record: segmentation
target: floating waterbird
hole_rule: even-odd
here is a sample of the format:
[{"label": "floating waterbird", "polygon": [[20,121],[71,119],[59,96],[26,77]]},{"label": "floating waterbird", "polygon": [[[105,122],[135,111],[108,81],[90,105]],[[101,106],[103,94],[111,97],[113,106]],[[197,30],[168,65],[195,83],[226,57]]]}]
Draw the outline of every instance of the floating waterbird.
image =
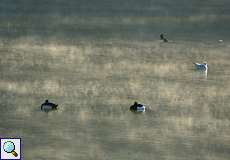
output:
[{"label": "floating waterbird", "polygon": [[209,69],[208,68],[207,62],[203,62],[205,63],[194,63],[196,69],[201,71],[205,71]]},{"label": "floating waterbird", "polygon": [[164,42],[168,42],[168,41],[164,36],[163,34],[160,34],[160,39],[164,41]]},{"label": "floating waterbird", "polygon": [[141,104],[136,103],[138,102],[133,102],[135,103],[131,106],[130,107],[131,112],[132,111],[141,112],[145,112],[145,106]]},{"label": "floating waterbird", "polygon": [[53,110],[57,110],[57,106],[59,105],[49,102],[47,99],[41,106],[41,110],[47,112]]}]

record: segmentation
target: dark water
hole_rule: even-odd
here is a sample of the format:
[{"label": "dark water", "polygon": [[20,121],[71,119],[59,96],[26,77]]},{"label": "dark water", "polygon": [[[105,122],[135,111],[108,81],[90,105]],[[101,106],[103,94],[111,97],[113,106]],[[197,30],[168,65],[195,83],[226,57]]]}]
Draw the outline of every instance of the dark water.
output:
[{"label": "dark water", "polygon": [[0,4],[0,26],[1,30],[0,33],[1,37],[12,38],[12,39],[26,37],[31,37],[48,41],[64,41],[69,43],[74,42],[80,39],[95,40],[121,39],[142,40],[156,40],[161,32],[166,33],[175,40],[202,40],[209,41],[221,39],[229,39],[229,31],[230,23],[229,10],[230,2],[227,0],[221,0],[217,1],[211,0],[202,1],[198,0],[176,0],[172,1],[166,0],[130,0],[126,1],[120,0],[112,1],[114,0],[70,0],[66,1],[62,0],[42,0],[38,1],[28,0],[3,0]]},{"label": "dark water", "polygon": [[[230,156],[230,87],[229,40],[230,30],[229,1],[184,1],[180,0],[172,1],[133,1],[104,1],[88,0],[80,1],[42,0],[38,1],[20,0],[3,0],[0,4],[0,76],[0,137],[21,137],[23,144],[23,153],[24,159],[48,160],[66,160],[71,159],[90,160],[124,160],[128,159],[139,160],[153,159],[162,160],[229,160]],[[59,109],[54,112],[44,113],[40,111],[40,104],[47,98],[59,104]],[[129,111],[129,106],[135,101],[143,102],[147,107],[147,111],[142,114],[136,114]],[[197,72],[192,68],[195,61],[207,61],[209,66],[208,73]],[[165,44],[158,40],[161,32],[165,32],[171,42]]]}]

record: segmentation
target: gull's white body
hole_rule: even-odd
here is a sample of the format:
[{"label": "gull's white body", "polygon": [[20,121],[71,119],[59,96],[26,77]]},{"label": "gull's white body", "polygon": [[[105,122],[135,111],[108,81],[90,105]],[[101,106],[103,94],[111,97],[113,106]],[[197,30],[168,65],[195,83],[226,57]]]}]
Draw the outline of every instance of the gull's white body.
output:
[{"label": "gull's white body", "polygon": [[207,71],[208,70],[208,66],[206,62],[202,63],[194,63],[196,69],[202,71]]}]

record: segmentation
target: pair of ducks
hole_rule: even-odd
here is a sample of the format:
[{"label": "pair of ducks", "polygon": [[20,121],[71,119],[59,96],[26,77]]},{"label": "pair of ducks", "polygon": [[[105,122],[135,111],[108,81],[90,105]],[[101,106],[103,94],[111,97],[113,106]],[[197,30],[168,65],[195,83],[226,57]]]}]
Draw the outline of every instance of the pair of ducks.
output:
[{"label": "pair of ducks", "polygon": [[[46,112],[53,110],[57,110],[58,105],[50,102],[47,99],[41,106],[41,110],[45,111]],[[130,110],[132,111],[141,112],[145,112],[145,106],[142,104],[140,104],[136,102],[134,102],[134,103],[131,107],[130,105]],[[196,70],[203,71],[207,71],[208,69],[208,67],[207,62],[203,62],[205,63],[194,63]]]},{"label": "pair of ducks", "polygon": [[[131,112],[132,111],[139,112],[145,112],[145,106],[142,104],[140,104],[136,102],[133,102],[135,103],[131,106],[130,107]],[[205,63],[194,63],[196,70],[201,71],[207,71],[208,69],[208,67],[207,62],[203,62]]]},{"label": "pair of ducks", "polygon": [[[203,62],[205,63],[194,63],[196,70],[205,71],[208,69],[207,62]],[[163,34],[160,34],[160,39],[164,42],[168,42],[168,41],[164,36]]]},{"label": "pair of ducks", "polygon": [[[133,102],[135,103],[131,106],[130,107],[131,112],[132,111],[141,112],[145,112],[145,106],[142,104],[140,104],[136,102]],[[207,62],[203,62],[205,63],[194,63],[196,70],[203,71],[207,71],[208,69],[208,67]]]},{"label": "pair of ducks", "polygon": [[[133,102],[135,103],[131,106],[130,107],[131,112],[132,111],[141,112],[145,112],[145,106],[142,104],[140,104],[136,102]],[[194,63],[196,70],[203,71],[207,71],[208,69],[208,67],[207,62],[203,62],[205,63]]]},{"label": "pair of ducks", "polygon": [[[41,110],[45,111],[46,112],[53,110],[57,110],[58,105],[50,102],[47,99],[41,106]],[[145,106],[136,102],[134,102],[134,103],[131,107],[130,105],[130,110],[132,111],[141,112],[145,112]],[[207,71],[208,69],[208,67],[207,62],[203,62],[205,63],[194,63],[196,70],[201,71]]]},{"label": "pair of ducks", "polygon": [[[53,110],[57,110],[58,105],[51,102],[48,101],[50,100],[46,100],[42,105],[41,103],[41,110],[47,112]],[[134,103],[131,107],[130,105],[130,110],[132,111],[141,112],[145,112],[145,106],[136,102],[134,102]]]}]

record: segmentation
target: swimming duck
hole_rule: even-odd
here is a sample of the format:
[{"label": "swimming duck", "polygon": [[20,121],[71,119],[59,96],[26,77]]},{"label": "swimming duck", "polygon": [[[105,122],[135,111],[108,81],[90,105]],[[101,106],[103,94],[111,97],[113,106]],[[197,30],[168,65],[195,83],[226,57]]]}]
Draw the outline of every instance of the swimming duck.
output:
[{"label": "swimming duck", "polygon": [[145,112],[145,106],[141,104],[136,103],[138,102],[133,102],[135,103],[131,106],[130,107],[131,112],[132,111],[141,112]]},{"label": "swimming duck", "polygon": [[205,63],[194,63],[196,69],[201,71],[205,71],[209,69],[208,68],[207,62],[203,62]]},{"label": "swimming duck", "polygon": [[53,110],[57,110],[57,106],[59,105],[49,102],[47,99],[41,106],[41,110],[47,112]]},{"label": "swimming duck", "polygon": [[164,41],[164,42],[168,42],[168,41],[164,36],[163,34],[160,34],[160,39]]}]

